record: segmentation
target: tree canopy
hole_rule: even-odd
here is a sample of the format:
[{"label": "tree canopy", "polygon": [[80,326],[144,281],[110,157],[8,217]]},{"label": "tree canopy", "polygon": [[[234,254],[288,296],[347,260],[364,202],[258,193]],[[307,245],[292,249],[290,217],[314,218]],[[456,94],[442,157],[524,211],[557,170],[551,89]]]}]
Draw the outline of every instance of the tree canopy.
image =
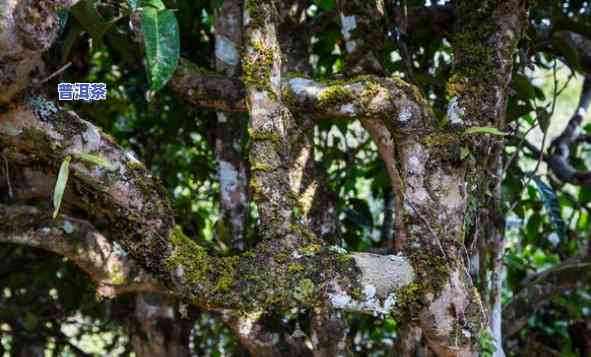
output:
[{"label": "tree canopy", "polygon": [[[443,1],[233,0],[0,0],[0,356],[130,355],[143,356],[393,356],[591,356],[591,126],[586,115],[591,99],[591,6],[588,1],[524,0]],[[59,98],[62,84],[106,84],[106,99],[72,100]]]}]

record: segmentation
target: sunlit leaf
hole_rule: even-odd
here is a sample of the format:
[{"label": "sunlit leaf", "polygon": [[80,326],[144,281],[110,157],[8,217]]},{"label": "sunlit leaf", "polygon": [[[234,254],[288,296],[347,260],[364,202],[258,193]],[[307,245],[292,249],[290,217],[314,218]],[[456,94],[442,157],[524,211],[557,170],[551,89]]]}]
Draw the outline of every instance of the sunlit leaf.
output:
[{"label": "sunlit leaf", "polygon": [[57,217],[64,193],[68,179],[69,173],[69,164],[71,160],[71,156],[67,156],[63,161],[60,167],[57,180],[55,186],[53,196],[53,201],[54,209],[53,216],[54,220]]},{"label": "sunlit leaf", "polygon": [[177,21],[173,11],[166,9],[159,9],[154,7],[160,5],[156,3],[155,6],[145,6],[141,9],[141,21],[147,61],[147,72],[150,85],[150,90],[155,92],[163,88],[172,76],[176,68],[180,53],[179,30]]}]

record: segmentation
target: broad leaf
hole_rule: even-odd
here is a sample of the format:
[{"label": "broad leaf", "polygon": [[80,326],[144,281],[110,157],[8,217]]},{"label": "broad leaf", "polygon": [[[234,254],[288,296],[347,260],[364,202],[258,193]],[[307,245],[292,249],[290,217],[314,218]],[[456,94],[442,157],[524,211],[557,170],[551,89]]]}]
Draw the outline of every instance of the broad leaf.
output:
[{"label": "broad leaf", "polygon": [[[166,8],[164,4],[161,0],[142,0],[141,2],[141,6],[144,7],[152,7],[158,10],[165,10]],[[137,0],[135,2],[137,5]]]},{"label": "broad leaf", "polygon": [[69,164],[71,160],[71,156],[67,156],[63,161],[60,167],[57,180],[55,186],[53,196],[53,201],[54,209],[53,216],[54,220],[57,217],[64,193],[68,179],[69,173]]},{"label": "broad leaf", "polygon": [[543,182],[538,176],[534,176],[533,179],[537,187],[543,202],[544,206],[549,214],[550,215],[551,221],[555,228],[557,233],[562,240],[565,236],[566,232],[566,227],[565,223],[562,218],[560,212],[560,204],[556,195],[553,189]]},{"label": "broad leaf", "polygon": [[155,92],[163,88],[172,76],[176,68],[179,57],[180,48],[178,23],[174,14],[171,10],[165,9],[157,9],[158,4],[150,4],[141,9],[141,21],[146,53],[148,78],[150,83],[150,90]]}]

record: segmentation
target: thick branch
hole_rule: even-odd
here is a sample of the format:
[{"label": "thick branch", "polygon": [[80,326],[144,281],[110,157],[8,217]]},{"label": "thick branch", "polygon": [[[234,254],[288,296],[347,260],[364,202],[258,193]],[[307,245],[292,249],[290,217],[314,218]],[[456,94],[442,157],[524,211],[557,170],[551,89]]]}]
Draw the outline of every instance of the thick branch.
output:
[{"label": "thick branch", "polygon": [[10,161],[20,164],[35,165],[36,169],[51,177],[55,175],[62,160],[68,155],[73,158],[65,198],[66,203],[86,212],[94,224],[104,224],[109,237],[117,242],[151,273],[156,274],[161,281],[173,281],[172,273],[165,268],[164,261],[171,251],[168,238],[174,225],[173,213],[162,186],[131,153],[123,150],[115,144],[113,140],[92,124],[81,119],[73,113],[59,110],[54,104],[36,96],[13,104],[12,110],[0,117],[0,145],[4,147],[4,156]]},{"label": "thick branch", "polygon": [[[303,77],[290,77],[282,80],[281,85],[285,105],[297,112],[310,114],[313,118],[324,118],[328,117],[348,119],[383,117],[393,124],[405,124],[411,115],[426,116],[422,98],[414,87],[397,78],[382,78],[374,76],[361,76],[347,81],[331,81],[321,82]],[[228,111],[242,112],[247,110],[244,98],[245,94],[243,84],[239,79],[233,79],[217,74],[207,73],[183,59],[169,85],[173,91],[193,105]]]},{"label": "thick branch", "polygon": [[244,85],[239,79],[230,77],[201,69],[186,59],[180,59],[176,70],[168,85],[177,95],[189,103],[197,106],[221,110],[227,112],[244,112],[248,109],[246,107]]},{"label": "thick branch", "polygon": [[123,293],[131,292],[166,291],[146,272],[141,268],[115,243],[110,242],[87,222],[72,218],[63,216],[53,221],[49,214],[33,207],[25,206],[10,206],[0,205],[0,242],[20,244],[39,248],[53,252],[68,258],[89,275],[97,285],[99,294],[110,297]]},{"label": "thick branch", "polygon": [[[297,250],[286,248],[274,240],[263,242],[253,250],[239,256],[222,258],[213,256],[173,226],[172,211],[160,185],[130,153],[125,152],[93,125],[68,112],[58,111],[49,115],[27,102],[18,104],[0,118],[0,143],[5,149],[4,155],[11,162],[31,164],[51,178],[55,176],[63,157],[71,154],[70,175],[64,199],[65,208],[71,207],[85,211],[90,220],[106,227],[105,232],[161,283],[168,284],[173,293],[190,298],[203,307],[239,308],[245,310],[264,309],[271,305],[292,306],[314,306],[327,303],[337,308],[371,312],[386,312],[394,307],[396,293],[414,280],[414,271],[407,258],[362,254],[344,255],[328,250],[320,251],[320,247],[312,243]],[[303,239],[306,234],[293,226],[288,228]],[[94,156],[94,161],[88,161],[88,155]]]},{"label": "thick branch", "polygon": [[255,312],[247,314],[241,314],[231,310],[223,310],[220,314],[223,321],[232,331],[238,338],[242,345],[246,347],[253,356],[262,357],[289,357],[294,356],[307,357],[312,356],[312,352],[304,342],[304,341],[296,336],[291,336],[288,331],[274,331],[265,325],[265,316],[260,312]]},{"label": "thick branch", "polygon": [[5,104],[9,102],[21,91],[29,86],[31,82],[44,72],[43,62],[41,58],[43,52],[49,48],[57,37],[59,30],[59,22],[57,14],[58,9],[71,7],[79,0],[49,0],[45,1],[25,0],[0,0],[0,104]]}]

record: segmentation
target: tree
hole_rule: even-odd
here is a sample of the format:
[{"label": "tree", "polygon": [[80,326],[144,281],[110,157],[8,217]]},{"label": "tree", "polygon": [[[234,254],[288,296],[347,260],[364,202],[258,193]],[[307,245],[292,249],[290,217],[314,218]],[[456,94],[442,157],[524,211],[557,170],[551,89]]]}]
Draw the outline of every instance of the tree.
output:
[{"label": "tree", "polygon": [[[478,3],[461,0],[434,5],[421,1],[215,1],[211,3],[149,0],[114,3],[106,1],[0,0],[0,139],[3,164],[0,239],[12,251],[15,243],[57,253],[86,273],[100,297],[133,296],[132,301],[115,301],[133,312],[120,313],[130,332],[130,346],[137,355],[189,355],[189,332],[200,311],[208,311],[225,324],[246,351],[254,356],[303,355],[328,356],[353,354],[347,329],[369,329],[350,317],[368,313],[370,324],[387,319],[396,323],[396,345],[381,347],[405,355],[462,356],[504,354],[503,350],[517,352],[524,341],[515,336],[537,310],[562,293],[571,293],[589,282],[589,254],[581,254],[577,235],[588,233],[588,226],[574,228],[564,222],[558,197],[584,193],[590,182],[585,163],[574,155],[589,137],[579,133],[589,101],[589,81],[585,81],[576,114],[547,150],[543,147],[559,89],[555,86],[552,108],[535,105],[544,95],[531,80],[531,67],[546,68],[558,59],[583,76],[589,71],[588,4],[578,1],[485,0]],[[546,255],[559,255],[551,268],[519,279],[515,276],[529,271],[503,261],[525,257],[506,253],[506,218],[514,210],[537,229],[523,234],[542,237],[544,223],[559,235],[560,242],[577,241],[563,251],[534,242]],[[59,328],[61,323],[40,325],[37,312],[26,315],[12,293],[20,283],[11,282],[10,294],[0,302],[5,314],[14,354],[33,355],[44,352],[46,337],[76,354],[84,354]],[[55,103],[58,82],[107,82],[108,103]],[[362,176],[371,181],[371,189],[383,204],[379,244],[367,238],[363,230],[374,225],[370,206],[354,191]],[[77,297],[63,306],[61,294],[47,302],[63,320],[83,307]],[[45,275],[39,284],[28,280],[30,296],[49,294],[51,277]],[[527,140],[523,132],[537,125],[545,132],[541,149]],[[581,335],[589,352],[590,327],[579,324],[569,339]],[[62,269],[63,261],[47,254],[40,260],[53,269]],[[506,264],[512,300],[502,308]],[[574,199],[573,212],[585,212],[588,201]],[[219,220],[212,225],[215,209],[199,202],[219,202]],[[536,172],[543,161],[551,172],[544,181]],[[519,165],[529,159],[538,162],[531,173]],[[44,253],[19,249],[14,259]],[[343,132],[344,145],[334,140],[333,129]],[[86,290],[90,282],[71,272]],[[207,192],[206,185],[220,193],[214,200]],[[105,314],[98,309],[88,314],[100,320]],[[29,333],[18,338],[20,326]]]}]

